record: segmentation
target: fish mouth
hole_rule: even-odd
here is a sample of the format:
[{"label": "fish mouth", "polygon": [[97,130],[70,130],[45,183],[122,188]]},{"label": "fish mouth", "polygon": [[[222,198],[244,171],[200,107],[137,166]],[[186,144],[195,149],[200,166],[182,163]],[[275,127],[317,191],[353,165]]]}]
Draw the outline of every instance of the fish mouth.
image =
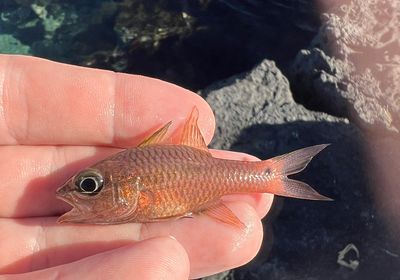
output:
[{"label": "fish mouth", "polygon": [[[57,220],[58,223],[89,223],[87,222],[94,218],[94,215],[90,214],[90,212],[86,211],[80,207],[73,206],[71,210],[67,212],[60,216]],[[74,205],[73,204],[67,201],[69,204]]]},{"label": "fish mouth", "polygon": [[70,223],[77,222],[78,218],[82,217],[82,213],[79,209],[74,202],[72,195],[70,194],[64,195],[66,194],[60,195],[57,192],[56,197],[56,198],[61,200],[67,203],[73,207],[70,211],[67,212],[60,216],[57,220],[58,223]]},{"label": "fish mouth", "polygon": [[61,200],[67,203],[75,208],[77,206],[74,198],[71,191],[68,190],[68,185],[63,185],[56,190],[56,198]]},{"label": "fish mouth", "polygon": [[79,207],[78,202],[74,196],[72,191],[68,190],[68,186],[67,184],[60,187],[56,190],[56,198],[61,200],[67,203],[74,208],[60,216],[57,220],[58,223],[77,223],[82,222],[83,217],[84,219],[85,208],[84,206],[80,206]]},{"label": "fish mouth", "polygon": [[58,223],[76,223],[80,221],[81,217],[81,212],[75,208],[73,208],[73,209],[59,217],[57,220]]}]

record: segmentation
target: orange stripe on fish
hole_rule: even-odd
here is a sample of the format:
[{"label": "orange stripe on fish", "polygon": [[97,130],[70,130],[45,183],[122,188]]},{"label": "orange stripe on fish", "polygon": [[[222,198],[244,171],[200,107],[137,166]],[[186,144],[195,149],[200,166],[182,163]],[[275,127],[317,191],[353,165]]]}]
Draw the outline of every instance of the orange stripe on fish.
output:
[{"label": "orange stripe on fish", "polygon": [[177,144],[167,144],[165,137],[172,122],[168,123],[143,141],[138,147],[127,149],[109,157],[79,172],[57,190],[56,196],[73,206],[72,210],[61,216],[58,221],[62,223],[77,223],[110,224],[133,222],[152,222],[191,216],[197,214],[204,214],[217,220],[241,228],[245,225],[236,216],[220,199],[225,195],[239,193],[270,193],[282,196],[314,200],[331,200],[317,192],[305,183],[290,179],[286,176],[302,171],[316,154],[325,148],[326,144],[309,147],[267,160],[256,162],[238,161],[215,158],[209,152],[197,124],[199,111],[195,107],[184,124],[181,137]]}]

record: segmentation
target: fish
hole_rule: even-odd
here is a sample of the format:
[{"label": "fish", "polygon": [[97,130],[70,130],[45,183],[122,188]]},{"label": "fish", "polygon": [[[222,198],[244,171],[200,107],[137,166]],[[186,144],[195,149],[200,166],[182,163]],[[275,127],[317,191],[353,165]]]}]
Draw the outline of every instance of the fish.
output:
[{"label": "fish", "polygon": [[110,156],[78,172],[56,190],[56,197],[71,205],[72,209],[58,218],[59,223],[113,224],[158,222],[203,214],[226,224],[241,228],[245,226],[240,220],[223,202],[223,196],[242,193],[268,193],[286,197],[327,201],[332,199],[320,194],[307,184],[287,177],[303,170],[315,155],[329,145],[323,144],[308,147],[266,160],[258,161],[248,161],[230,160],[213,157],[206,144],[197,123],[199,115],[198,109],[194,107],[184,123],[180,137],[176,143],[170,143],[166,137],[167,132],[173,121],[169,122],[145,139],[136,147],[128,148]]}]

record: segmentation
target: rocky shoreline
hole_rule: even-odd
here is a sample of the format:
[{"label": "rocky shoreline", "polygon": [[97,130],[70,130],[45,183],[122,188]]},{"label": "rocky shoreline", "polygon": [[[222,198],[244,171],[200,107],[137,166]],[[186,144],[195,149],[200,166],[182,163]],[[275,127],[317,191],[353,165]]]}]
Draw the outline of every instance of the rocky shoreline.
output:
[{"label": "rocky shoreline", "polygon": [[400,67],[400,5],[392,1],[361,1],[354,0],[324,15],[325,21],[308,48],[299,52],[291,67],[287,79],[275,65],[273,61],[265,60],[249,72],[237,75],[215,84],[200,93],[213,107],[217,120],[217,131],[212,147],[246,152],[262,158],[266,158],[302,147],[320,143],[333,143],[330,147],[313,162],[308,170],[298,178],[317,186],[319,191],[335,199],[332,204],[308,202],[277,198],[273,212],[264,220],[265,232],[264,244],[257,258],[249,264],[232,272],[213,276],[206,279],[396,279],[400,276],[399,242],[397,233],[399,229],[398,214],[400,194],[396,175],[400,168],[398,157],[400,149],[399,133]]}]

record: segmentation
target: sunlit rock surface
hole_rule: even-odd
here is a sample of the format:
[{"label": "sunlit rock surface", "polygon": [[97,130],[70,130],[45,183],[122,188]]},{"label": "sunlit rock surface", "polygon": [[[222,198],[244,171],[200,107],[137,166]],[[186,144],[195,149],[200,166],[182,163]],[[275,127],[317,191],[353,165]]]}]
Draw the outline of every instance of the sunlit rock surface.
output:
[{"label": "sunlit rock surface", "polygon": [[325,22],[308,49],[302,50],[298,55],[292,69],[293,84],[299,94],[298,98],[311,107],[326,111],[336,115],[348,117],[364,128],[368,128],[373,132],[385,131],[389,133],[398,133],[400,128],[400,12],[400,2],[393,0],[376,1],[372,0],[355,0],[346,2],[323,17]]}]

